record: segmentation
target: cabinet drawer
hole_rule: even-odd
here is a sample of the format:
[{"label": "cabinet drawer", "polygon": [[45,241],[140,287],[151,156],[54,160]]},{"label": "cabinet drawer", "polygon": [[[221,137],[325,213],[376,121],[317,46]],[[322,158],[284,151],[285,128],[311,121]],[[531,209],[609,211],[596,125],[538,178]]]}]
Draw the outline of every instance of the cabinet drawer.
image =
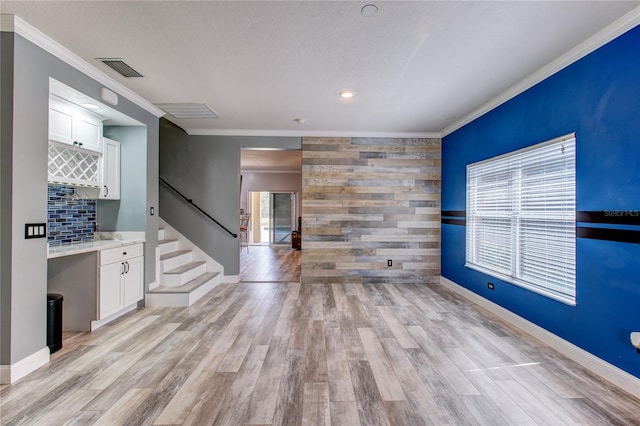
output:
[{"label": "cabinet drawer", "polygon": [[136,244],[128,245],[110,249],[100,250],[100,265],[104,265],[116,262],[122,261],[143,255],[143,244],[141,243]]}]

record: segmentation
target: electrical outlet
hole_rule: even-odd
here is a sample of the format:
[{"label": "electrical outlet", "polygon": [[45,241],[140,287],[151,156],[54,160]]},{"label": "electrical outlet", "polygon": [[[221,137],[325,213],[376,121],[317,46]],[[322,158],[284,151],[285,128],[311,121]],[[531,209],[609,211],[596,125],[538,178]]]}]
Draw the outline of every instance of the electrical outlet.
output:
[{"label": "electrical outlet", "polygon": [[488,284],[488,289],[493,290],[494,290],[494,284],[490,282]]},{"label": "electrical outlet", "polygon": [[390,267],[392,266],[392,261],[393,260],[389,259],[387,261],[387,266]]}]

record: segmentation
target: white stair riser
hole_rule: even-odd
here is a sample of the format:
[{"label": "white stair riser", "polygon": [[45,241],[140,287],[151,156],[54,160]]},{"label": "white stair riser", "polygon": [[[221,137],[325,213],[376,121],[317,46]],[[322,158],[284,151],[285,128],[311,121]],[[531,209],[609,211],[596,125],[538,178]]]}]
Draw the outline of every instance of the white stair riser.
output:
[{"label": "white stair riser", "polygon": [[159,247],[159,254],[161,255],[173,252],[179,250],[179,243],[177,240],[171,242],[159,244],[158,249]]},{"label": "white stair riser", "polygon": [[194,303],[205,295],[219,284],[220,284],[220,275],[214,277],[205,284],[190,293],[147,293],[145,300],[146,307],[147,306],[178,307],[187,307]]},{"label": "white stair riser", "polygon": [[191,251],[165,260],[161,260],[161,264],[162,272],[166,272],[176,268],[187,263],[192,262],[192,253]]},{"label": "white stair riser", "polygon": [[199,287],[195,290],[189,294],[189,305],[194,303],[205,295],[220,283],[220,277],[218,274],[217,276],[208,281],[207,283]]},{"label": "white stair riser", "polygon": [[164,285],[169,286],[179,286],[184,284],[188,282],[202,274],[206,272],[206,263],[204,263],[183,273],[177,274],[169,274],[165,273],[163,277]]}]

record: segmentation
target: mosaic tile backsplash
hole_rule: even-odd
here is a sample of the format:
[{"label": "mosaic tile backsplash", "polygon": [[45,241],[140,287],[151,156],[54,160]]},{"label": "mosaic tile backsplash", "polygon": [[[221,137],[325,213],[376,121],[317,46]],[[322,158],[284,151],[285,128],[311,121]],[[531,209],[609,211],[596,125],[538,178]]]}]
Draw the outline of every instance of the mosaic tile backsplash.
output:
[{"label": "mosaic tile backsplash", "polygon": [[48,226],[47,241],[50,246],[81,242],[88,242],[92,241],[96,222],[96,200],[80,199],[75,198],[75,188],[57,185],[48,185]]}]

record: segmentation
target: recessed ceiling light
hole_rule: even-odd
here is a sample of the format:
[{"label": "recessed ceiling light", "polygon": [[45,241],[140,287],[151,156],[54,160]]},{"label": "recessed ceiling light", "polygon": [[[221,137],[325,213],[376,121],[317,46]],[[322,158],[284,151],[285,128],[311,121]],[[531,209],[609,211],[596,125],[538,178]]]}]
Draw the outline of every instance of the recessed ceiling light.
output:
[{"label": "recessed ceiling light", "polygon": [[296,118],[292,121],[294,121],[299,124],[303,124],[305,123],[305,119],[303,118]]},{"label": "recessed ceiling light", "polygon": [[366,17],[371,17],[377,14],[378,10],[377,6],[373,4],[368,4],[364,6],[363,6],[361,10],[361,14]]},{"label": "recessed ceiling light", "polygon": [[82,103],[81,106],[87,109],[93,110],[97,110],[100,108],[97,105],[89,103]]},{"label": "recessed ceiling light", "polygon": [[339,96],[340,96],[343,98],[352,98],[355,94],[354,90],[346,89],[338,92]]}]

